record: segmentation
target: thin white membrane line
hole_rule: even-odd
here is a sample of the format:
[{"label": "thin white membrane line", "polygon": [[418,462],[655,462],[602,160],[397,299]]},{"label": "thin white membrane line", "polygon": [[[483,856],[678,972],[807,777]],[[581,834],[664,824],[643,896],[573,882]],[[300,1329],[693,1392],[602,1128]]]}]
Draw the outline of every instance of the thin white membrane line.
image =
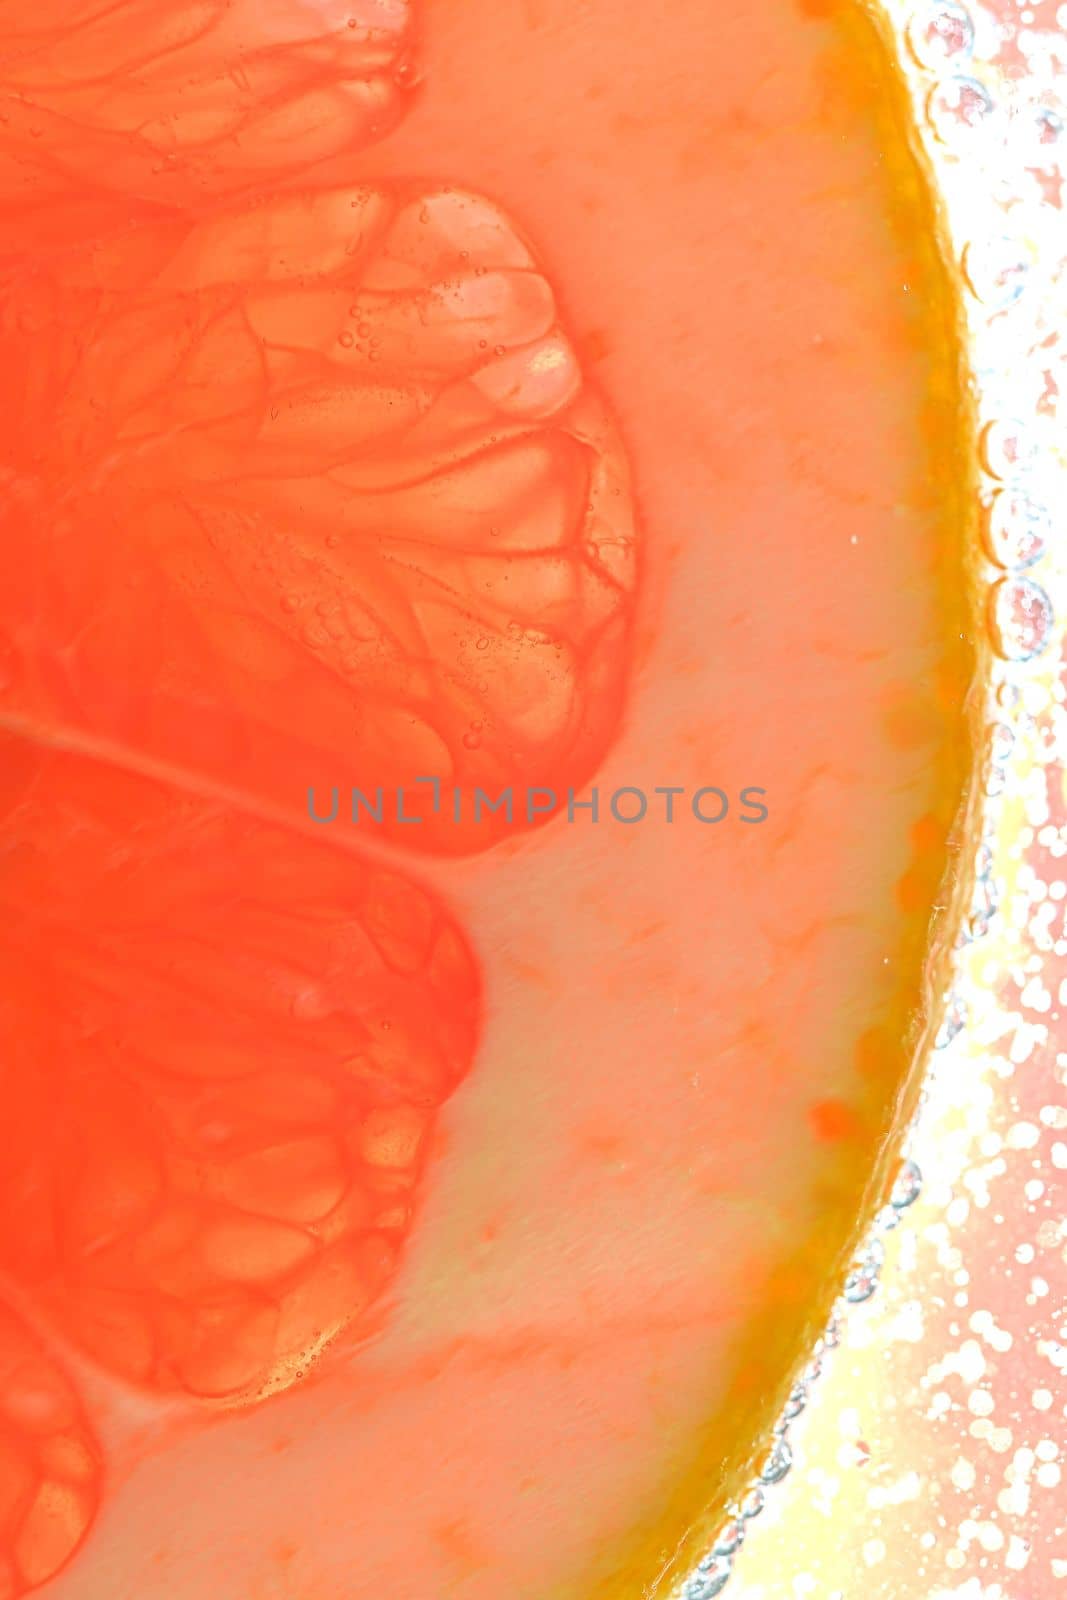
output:
[{"label": "thin white membrane line", "polygon": [[[923,1172],[938,1161],[934,1125],[939,1087],[950,1072],[956,1102],[978,1083],[960,1067],[973,1015],[992,1004],[990,974],[980,975],[975,957],[998,920],[1004,897],[998,849],[1007,803],[1019,796],[1035,761],[1052,767],[1057,753],[1033,749],[1033,706],[1044,694],[1064,637],[1058,618],[1067,615],[1067,553],[1055,543],[1057,508],[1067,504],[1067,449],[1056,433],[1046,352],[1067,319],[1067,221],[1059,199],[1067,172],[1067,28],[1037,28],[1031,11],[1005,22],[987,8],[948,0],[870,0],[892,32],[962,295],[979,440],[978,549],[969,552],[978,573],[977,611],[988,632],[988,659],[981,660],[982,742],[976,753],[982,794],[976,816],[977,847],[970,870],[971,902],[961,908],[946,993],[937,997],[936,1027],[927,1050],[917,1111],[903,1136],[901,1161],[891,1191],[848,1269],[831,1318],[800,1371],[746,1490],[731,1506],[701,1560],[671,1589],[675,1600],[714,1600],[744,1564],[742,1546],[761,1537],[752,1524],[802,1455],[790,1427],[809,1406],[814,1385],[833,1357],[854,1308],[872,1299],[882,1278],[886,1235],[899,1228],[922,1194]],[[1003,62],[1009,50],[1017,57],[1010,76]]]}]

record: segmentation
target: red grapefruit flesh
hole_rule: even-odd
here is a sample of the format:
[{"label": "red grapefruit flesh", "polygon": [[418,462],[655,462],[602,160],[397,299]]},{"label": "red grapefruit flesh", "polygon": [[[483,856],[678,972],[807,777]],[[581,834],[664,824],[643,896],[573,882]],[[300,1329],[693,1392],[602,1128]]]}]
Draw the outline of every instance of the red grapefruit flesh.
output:
[{"label": "red grapefruit flesh", "polygon": [[55,1359],[14,1312],[4,1307],[0,1312],[0,1592],[11,1598],[45,1583],[67,1564],[90,1528],[100,1498],[102,1470],[99,1450],[75,1390]]},{"label": "red grapefruit flesh", "polygon": [[416,185],[361,187],[350,183],[213,215],[210,221],[148,221],[77,260],[32,258],[7,274],[8,333],[0,342],[14,379],[6,451],[10,530],[0,557],[13,703],[36,729],[67,728],[291,814],[315,785],[323,812],[333,788],[366,792],[368,826],[414,849],[483,849],[508,827],[504,811],[472,810],[476,788],[492,802],[509,783],[579,787],[592,773],[618,725],[632,632],[635,543],[626,461],[602,400],[589,392],[547,279],[501,210],[468,194]]},{"label": "red grapefruit flesh", "polygon": [[2,1263],[71,1340],[110,1372],[147,1387],[213,1399],[253,1398],[289,1381],[326,1342],[372,1307],[393,1272],[407,1234],[434,1116],[469,1068],[476,1040],[479,1000],[476,972],[463,938],[432,898],[403,875],[343,857],[242,816],[76,756],[34,753],[32,744],[4,739],[3,945],[14,989],[4,1013],[5,1107],[18,1136],[7,1144],[0,1185],[8,1214],[31,1213],[4,1241]]}]

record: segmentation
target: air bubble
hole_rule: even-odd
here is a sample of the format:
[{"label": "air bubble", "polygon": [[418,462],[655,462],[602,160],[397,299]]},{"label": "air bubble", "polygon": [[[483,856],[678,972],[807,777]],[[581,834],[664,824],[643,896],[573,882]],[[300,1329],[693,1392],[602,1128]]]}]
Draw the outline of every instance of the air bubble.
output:
[{"label": "air bubble", "polygon": [[1023,252],[1019,242],[1007,236],[995,236],[968,243],[963,252],[961,265],[967,285],[976,298],[992,312],[1002,311],[1015,304],[1025,291],[1032,263]]},{"label": "air bubble", "polygon": [[994,586],[991,597],[990,612],[994,647],[1005,660],[1021,662],[1033,659],[1046,648],[1052,636],[1054,621],[1053,609],[1047,593],[1039,584],[1024,578],[1004,578]]},{"label": "air bubble", "polygon": [[1064,123],[1059,114],[1050,108],[1042,106],[1036,113],[1034,119],[1034,131],[1037,143],[1044,149],[1057,145],[1062,137]]},{"label": "air bubble", "polygon": [[732,1557],[743,1543],[745,1536],[745,1530],[744,1521],[738,1516],[727,1522],[721,1530],[712,1547],[712,1556]]},{"label": "air bubble", "polygon": [[789,1422],[795,1419],[804,1409],[807,1403],[808,1397],[806,1388],[801,1384],[797,1384],[791,1391],[785,1403],[782,1414],[785,1421]]},{"label": "air bubble", "polygon": [[986,128],[994,109],[994,102],[988,90],[977,79],[957,74],[936,85],[931,91],[926,104],[927,117],[934,135],[942,144],[954,148],[965,148],[973,141],[975,134]]},{"label": "air bubble", "polygon": [[908,1158],[903,1163],[892,1190],[890,1198],[890,1206],[897,1211],[902,1211],[913,1205],[919,1197],[922,1187],[922,1174],[918,1164]]},{"label": "air bubble", "polygon": [[863,1303],[873,1295],[877,1287],[884,1259],[884,1248],[879,1240],[870,1240],[855,1261],[846,1279],[843,1292],[844,1299],[851,1304]]},{"label": "air bubble", "polygon": [[1013,418],[991,420],[982,431],[980,439],[980,452],[983,464],[991,476],[1001,480],[1008,479],[1032,463],[1036,455],[1036,444],[1023,423]]},{"label": "air bubble", "polygon": [[[1016,741],[1015,731],[1009,723],[997,722],[990,727],[989,742],[990,758],[995,765],[1002,766],[1009,760],[1014,749]],[[1018,691],[1014,685],[1003,685],[1001,689],[1011,689],[1014,699],[1006,703],[1008,709],[1013,708],[1018,699]]]},{"label": "air bubble", "polygon": [[762,1490],[754,1486],[743,1498],[740,1505],[740,1515],[746,1521],[752,1520],[760,1514],[764,1508],[765,1498]]},{"label": "air bubble", "polygon": [[712,1600],[721,1593],[728,1583],[732,1570],[732,1564],[727,1557],[713,1556],[700,1563],[695,1573],[686,1583],[682,1592],[685,1600]]},{"label": "air bubble", "polygon": [[1005,488],[996,492],[984,518],[984,540],[989,558],[999,566],[1009,571],[1023,570],[1032,565],[1044,555],[1051,537],[1052,521],[1049,508],[1020,489]]},{"label": "air bubble", "polygon": [[871,1298],[877,1289],[878,1283],[877,1277],[859,1272],[852,1272],[848,1277],[844,1290],[844,1298],[851,1304],[860,1304]]},{"label": "air bubble", "polygon": [[1060,159],[1059,145],[1063,131],[1063,119],[1057,111],[1048,106],[1035,106],[1031,103],[1019,106],[1014,112],[1010,131],[1014,157],[1023,167],[1054,168]]},{"label": "air bubble", "polygon": [[946,63],[958,66],[970,59],[974,46],[974,27],[970,15],[963,6],[946,0],[941,3],[924,6],[908,29],[908,41],[912,54],[920,66],[931,68],[941,67]]},{"label": "air bubble", "polygon": [[1003,768],[994,766],[988,771],[982,792],[990,799],[995,799],[1004,794],[1007,784]]},{"label": "air bubble", "polygon": [[981,937],[986,932],[999,907],[999,896],[995,883],[989,877],[979,877],[975,887],[972,909],[971,921],[981,926]]},{"label": "air bubble", "polygon": [[764,1464],[760,1477],[761,1484],[769,1486],[779,1483],[788,1475],[793,1463],[792,1451],[787,1439],[779,1437],[776,1441]]}]

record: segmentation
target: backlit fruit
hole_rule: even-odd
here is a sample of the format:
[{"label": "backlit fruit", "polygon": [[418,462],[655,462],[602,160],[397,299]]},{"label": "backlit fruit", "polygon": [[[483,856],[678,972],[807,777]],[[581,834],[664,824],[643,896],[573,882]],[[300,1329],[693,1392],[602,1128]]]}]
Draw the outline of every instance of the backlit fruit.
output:
[{"label": "backlit fruit", "polygon": [[[1,2],[0,625],[2,1001],[4,1286],[13,1355],[0,1388],[10,1466],[0,1584],[19,1595],[51,1578],[62,1600],[241,1600],[281,1593],[307,1600],[589,1600],[667,1590],[757,1460],[885,1178],[942,961],[968,771],[970,439],[955,297],[890,50],[859,4],[720,0],[523,0],[120,6],[104,13]],[[31,1438],[27,1393],[49,1425]]]}]

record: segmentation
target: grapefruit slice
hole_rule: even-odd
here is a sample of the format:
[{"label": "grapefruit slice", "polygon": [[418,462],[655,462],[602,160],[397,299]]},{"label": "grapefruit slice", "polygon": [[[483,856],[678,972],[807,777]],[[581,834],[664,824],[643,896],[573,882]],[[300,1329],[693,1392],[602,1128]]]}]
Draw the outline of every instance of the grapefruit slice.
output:
[{"label": "grapefruit slice", "polygon": [[[16,1594],[55,1572],[63,1596],[338,1595],[558,1600],[666,1591],[747,1476],[885,1178],[935,975],[971,750],[964,701],[972,673],[964,561],[972,456],[954,296],[890,49],[858,4],[668,0],[642,11],[613,0],[432,1],[394,21],[408,116],[389,131],[366,119],[332,157],[287,70],[296,14],[321,28],[310,57],[327,82],[342,15],[293,3],[267,50],[257,6],[225,8],[295,106],[291,177],[249,110],[245,167],[228,88],[245,43],[204,53],[135,85],[173,114],[171,163],[153,188],[153,141],[122,119],[128,53],[99,60],[115,98],[92,100],[75,57],[45,73],[54,39],[12,52],[3,72],[50,133],[17,132],[0,195],[31,250],[7,250],[0,607],[11,798],[2,836],[6,943],[5,1059],[21,1132],[2,1175],[24,1218],[0,1251],[11,1298],[83,1395],[107,1466],[100,1515],[88,1490],[37,1567],[5,1547]],[[312,821],[307,788],[402,790],[429,775],[418,822]],[[345,1073],[389,992],[402,1039],[355,1090]],[[485,783],[539,798],[484,825],[437,802]],[[379,1167],[395,1176],[400,1250],[366,1209]],[[52,117],[118,156],[88,185]],[[426,966],[427,928],[452,952],[439,982]],[[191,123],[167,101],[195,80]],[[393,885],[384,920],[367,912],[383,879]],[[340,1254],[321,1292],[313,1265]],[[76,82],[67,123],[56,83]],[[320,1081],[340,1098],[310,1110]]]}]

